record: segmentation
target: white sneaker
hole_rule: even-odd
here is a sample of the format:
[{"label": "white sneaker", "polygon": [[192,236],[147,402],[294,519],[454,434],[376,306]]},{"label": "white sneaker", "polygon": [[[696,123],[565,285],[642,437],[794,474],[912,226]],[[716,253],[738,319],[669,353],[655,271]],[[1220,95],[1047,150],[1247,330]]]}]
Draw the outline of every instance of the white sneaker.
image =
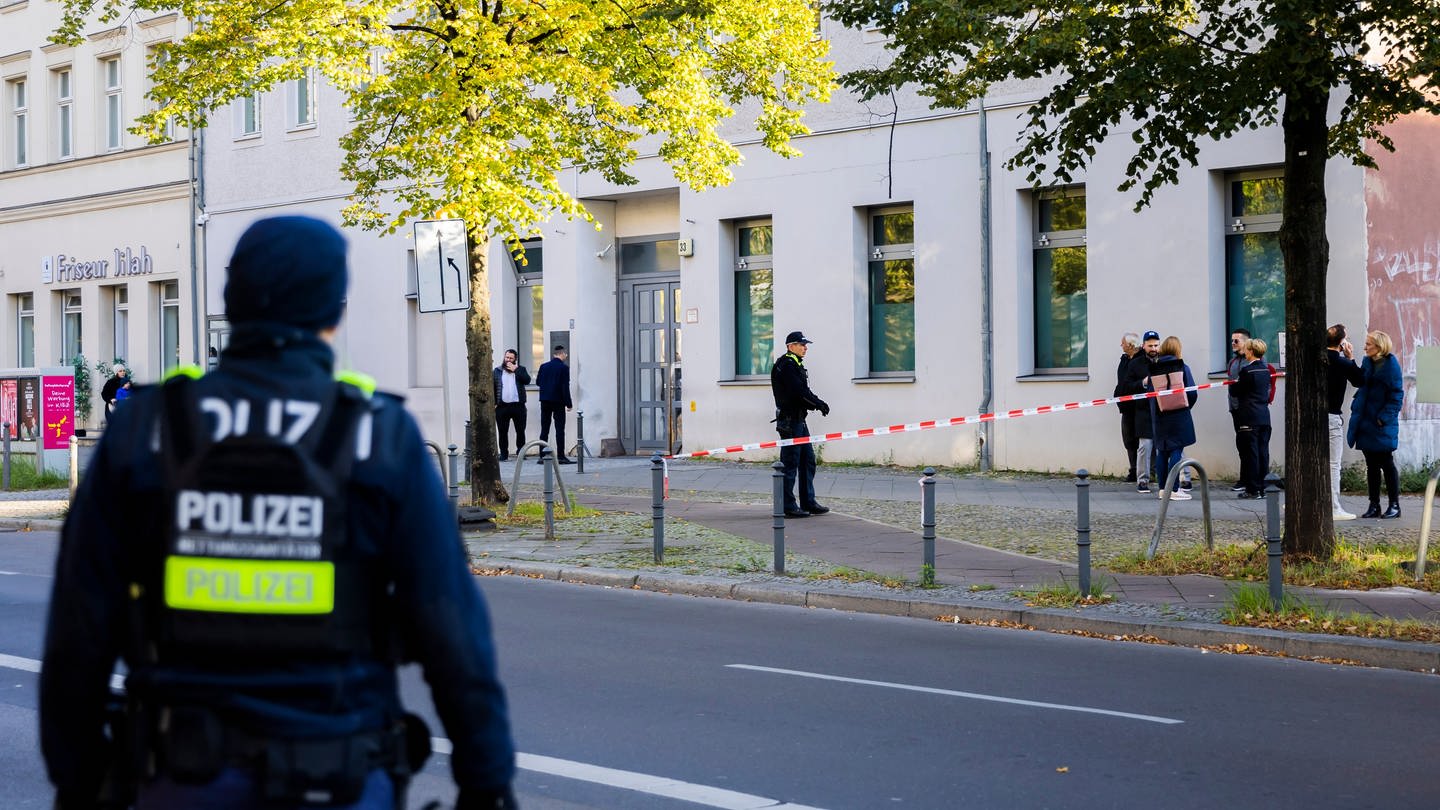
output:
[{"label": "white sneaker", "polygon": [[1188,492],[1182,489],[1175,492],[1171,493],[1171,500],[1192,500],[1193,496]]},{"label": "white sneaker", "polygon": [[1357,516],[1342,509],[1333,510],[1332,517],[1333,521],[1347,521],[1356,519]]}]

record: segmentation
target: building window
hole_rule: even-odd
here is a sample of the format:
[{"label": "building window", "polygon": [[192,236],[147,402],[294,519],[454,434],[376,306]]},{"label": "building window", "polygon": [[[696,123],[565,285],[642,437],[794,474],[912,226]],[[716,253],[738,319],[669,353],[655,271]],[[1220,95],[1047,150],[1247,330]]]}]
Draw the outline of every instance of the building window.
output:
[{"label": "building window", "polygon": [[79,290],[66,290],[60,292],[62,316],[61,349],[61,365],[70,365],[77,356],[83,355],[82,335],[83,337],[81,295]]},{"label": "building window", "polygon": [[105,146],[107,150],[117,150],[123,147],[123,99],[121,83],[120,58],[115,57],[102,60],[102,73],[105,84],[105,127],[106,136]]},{"label": "building window", "polygon": [[34,309],[34,293],[25,293],[15,296],[15,305],[17,329],[17,363],[19,367],[30,368],[35,366]]},{"label": "building window", "polygon": [[262,122],[261,115],[261,96],[256,93],[238,98],[234,103],[235,118],[234,135],[235,140],[258,137],[261,133]]},{"label": "building window", "polygon": [[914,214],[911,208],[884,208],[870,211],[869,288],[868,300],[870,373],[877,376],[892,373],[914,373],[914,323],[915,279]]},{"label": "building window", "polygon": [[128,343],[128,287],[120,285],[111,287],[113,320],[112,359],[129,358]]},{"label": "building window", "polygon": [[[153,76],[154,69],[166,64],[170,61],[170,54],[160,45],[152,45],[147,50],[147,59],[152,68],[149,75]],[[166,141],[174,141],[176,137],[176,124],[174,118],[168,118],[162,125],[161,131]],[[159,110],[160,103],[151,99],[148,103],[151,111]],[[154,86],[152,77],[151,84],[152,91]]]},{"label": "building window", "polygon": [[207,369],[213,370],[217,366],[220,355],[228,345],[231,331],[229,326],[228,319],[224,316],[209,316],[207,320]]},{"label": "building window", "polygon": [[289,112],[289,129],[300,129],[314,126],[316,122],[315,75],[312,71],[307,70],[301,77],[289,83],[287,92]]},{"label": "building window", "polygon": [[523,256],[512,255],[512,265],[516,274],[517,327],[515,344],[518,362],[529,370],[533,376],[539,364],[549,359],[544,326],[543,243],[539,238],[522,242]]},{"label": "building window", "polygon": [[159,325],[159,368],[162,376],[180,364],[180,295],[178,281],[168,281],[155,284],[158,292],[160,320]]},{"label": "building window", "polygon": [[1038,199],[1037,228],[1034,246],[1034,364],[1036,373],[1069,371],[1088,368],[1088,343],[1086,231],[1086,209],[1083,188],[1042,192]]},{"label": "building window", "polygon": [[56,102],[56,154],[58,159],[66,159],[74,156],[73,137],[73,96],[72,73],[68,67],[53,71],[54,91]]},{"label": "building window", "polygon": [[28,157],[28,100],[27,83],[23,78],[9,82],[9,94],[11,103],[12,121],[13,165],[18,168],[27,166],[29,162]]},{"label": "building window", "polygon": [[734,276],[735,326],[735,377],[761,376],[768,373],[774,349],[773,266],[773,225],[768,221],[738,223],[737,228],[737,254]]},{"label": "building window", "polygon": [[1283,346],[1285,272],[1279,241],[1284,189],[1282,176],[1276,171],[1231,176],[1227,181],[1226,252],[1226,321],[1221,343],[1224,347],[1218,356],[1229,357],[1228,336],[1235,328],[1245,328],[1255,337],[1262,338],[1273,347]]}]

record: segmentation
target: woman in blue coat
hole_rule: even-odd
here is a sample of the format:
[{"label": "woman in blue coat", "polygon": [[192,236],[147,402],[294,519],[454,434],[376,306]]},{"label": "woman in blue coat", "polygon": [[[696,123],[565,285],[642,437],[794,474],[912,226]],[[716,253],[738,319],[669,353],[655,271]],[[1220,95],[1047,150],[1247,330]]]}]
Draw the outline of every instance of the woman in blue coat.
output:
[{"label": "woman in blue coat", "polygon": [[[1398,446],[1398,421],[1403,402],[1403,381],[1399,362],[1392,352],[1393,346],[1390,336],[1380,330],[1367,334],[1364,349],[1365,357],[1360,365],[1364,381],[1358,385],[1352,401],[1352,413],[1347,435],[1348,445],[1362,451],[1366,462],[1370,507],[1361,517],[1391,519],[1400,517],[1398,472],[1392,455]],[[1379,486],[1383,474],[1388,498],[1388,507],[1382,515],[1379,504]]]},{"label": "woman in blue coat", "polygon": [[[1158,398],[1151,398],[1148,403],[1153,423],[1153,444],[1156,461],[1156,479],[1160,484],[1157,495],[1162,499],[1189,500],[1191,495],[1181,488],[1167,494],[1166,485],[1171,469],[1181,461],[1184,449],[1197,441],[1191,410],[1197,398],[1195,390],[1175,397],[1175,405],[1172,410],[1168,401],[1164,410]],[[1182,361],[1182,346],[1179,337],[1169,336],[1161,344],[1158,356],[1151,367],[1151,376],[1146,383],[1147,390],[1156,391],[1156,379],[1166,380],[1163,390],[1177,387],[1182,380],[1185,387],[1195,386],[1194,378],[1190,368]]]}]

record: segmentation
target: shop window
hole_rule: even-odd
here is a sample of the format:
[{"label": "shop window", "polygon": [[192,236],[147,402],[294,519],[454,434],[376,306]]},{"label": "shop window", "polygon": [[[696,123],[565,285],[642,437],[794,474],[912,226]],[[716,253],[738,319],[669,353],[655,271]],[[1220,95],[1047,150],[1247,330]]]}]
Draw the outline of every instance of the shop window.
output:
[{"label": "shop window", "polygon": [[162,377],[180,364],[180,296],[178,280],[155,283],[158,298],[159,324],[158,336],[159,358],[159,367]]},{"label": "shop window", "polygon": [[512,267],[516,276],[516,323],[515,346],[518,362],[529,370],[533,377],[541,363],[548,361],[550,355],[546,346],[544,327],[543,243],[539,238],[522,242],[523,254],[512,255]]},{"label": "shop window", "polygon": [[17,323],[17,366],[25,368],[35,367],[35,313],[33,292],[13,296]]},{"label": "shop window", "polygon": [[[1277,171],[1237,174],[1227,178],[1226,223],[1226,316],[1219,357],[1229,357],[1228,336],[1234,329],[1245,328],[1255,337],[1264,339],[1271,347],[1282,347],[1285,328],[1284,288],[1285,275],[1279,240],[1284,189],[1283,176]],[[1281,357],[1277,350],[1271,357]]]},{"label": "shop window", "polygon": [[128,318],[128,287],[121,285],[110,287],[112,308],[112,349],[111,358],[129,358],[128,339],[128,331],[129,327]]},{"label": "shop window", "polygon": [[869,213],[870,235],[868,272],[869,368],[871,376],[884,376],[888,374],[912,374],[915,368],[914,352],[915,334],[915,241],[913,208],[878,208]]},{"label": "shop window", "polygon": [[66,290],[58,293],[61,301],[61,346],[60,365],[71,365],[77,356],[83,355],[83,333],[81,295],[79,290]]},{"label": "shop window", "polygon": [[737,223],[737,255],[733,277],[735,312],[735,374],[736,378],[761,377],[768,374],[775,348],[774,328],[773,223],[765,220]]},{"label": "shop window", "polygon": [[1088,275],[1086,251],[1086,200],[1083,189],[1073,188],[1043,192],[1038,196],[1033,258],[1034,270],[1034,365],[1036,373],[1059,373],[1086,369],[1088,365]]}]

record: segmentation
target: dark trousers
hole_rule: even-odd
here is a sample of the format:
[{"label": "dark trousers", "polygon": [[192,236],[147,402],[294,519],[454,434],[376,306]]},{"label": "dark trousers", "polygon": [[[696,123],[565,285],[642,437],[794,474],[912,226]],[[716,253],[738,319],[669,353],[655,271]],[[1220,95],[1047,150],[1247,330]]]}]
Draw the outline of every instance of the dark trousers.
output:
[{"label": "dark trousers", "polygon": [[[785,493],[785,510],[794,511],[817,504],[813,482],[817,464],[813,446],[807,443],[802,445],[793,445],[781,448],[780,459],[784,467]],[[782,434],[781,438],[795,438],[811,436],[804,419],[792,420],[793,436],[786,436]],[[797,482],[799,499],[797,503]]]},{"label": "dark trousers", "polygon": [[498,431],[500,456],[503,461],[509,454],[509,431],[512,424],[516,435],[516,451],[520,452],[526,444],[526,432],[527,417],[526,404],[519,402],[513,403],[501,403],[496,406],[496,420]]},{"label": "dark trousers", "polygon": [[1379,505],[1380,483],[1383,476],[1389,503],[1393,504],[1398,503],[1399,488],[1398,471],[1393,458],[1393,451],[1362,451],[1366,462],[1369,500],[1372,505]]},{"label": "dark trousers", "polygon": [[554,426],[555,436],[555,458],[560,459],[565,458],[565,441],[566,407],[563,403],[542,401],[540,405],[541,426],[539,438],[543,441],[548,441],[552,422]]},{"label": "dark trousers", "polygon": [[1273,427],[1267,425],[1257,426],[1238,426],[1236,430],[1236,442],[1240,457],[1241,467],[1239,483],[1249,493],[1263,493],[1265,488],[1265,477],[1270,467],[1269,445]]},{"label": "dark trousers", "polygon": [[[184,784],[162,777],[142,787],[136,805],[139,810],[184,810],[201,807],[217,810],[254,810],[258,808],[281,808],[299,806],[290,802],[267,803],[261,800],[257,778],[248,771],[233,767],[224,767],[214,780],[207,784]],[[330,806],[332,810],[392,810],[396,805],[395,787],[390,777],[384,771],[376,770],[369,775],[360,798],[354,803]]]},{"label": "dark trousers", "polygon": [[[1172,469],[1179,464],[1183,457],[1183,447],[1176,447],[1163,450],[1157,448],[1154,452],[1155,475],[1154,479],[1159,485],[1156,489],[1164,489],[1168,481],[1168,477]],[[1180,482],[1178,478],[1175,486],[1179,488]]]},{"label": "dark trousers", "polygon": [[1121,412],[1121,424],[1122,442],[1127,452],[1128,468],[1127,478],[1132,479],[1136,478],[1137,452],[1139,445],[1139,438],[1135,430],[1133,413]]}]

